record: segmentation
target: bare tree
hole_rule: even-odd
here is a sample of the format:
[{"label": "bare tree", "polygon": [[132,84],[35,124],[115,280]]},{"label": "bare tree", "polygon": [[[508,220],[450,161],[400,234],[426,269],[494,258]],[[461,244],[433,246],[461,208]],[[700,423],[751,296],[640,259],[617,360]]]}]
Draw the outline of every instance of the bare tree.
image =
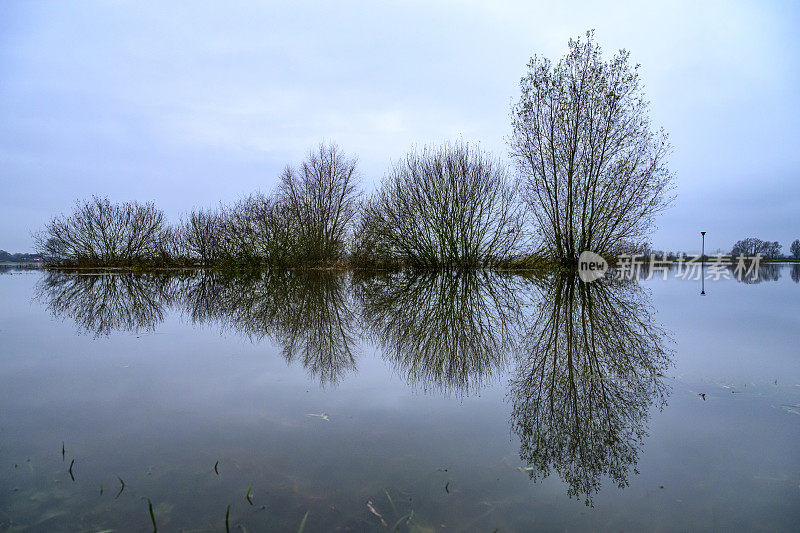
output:
[{"label": "bare tree", "polygon": [[376,193],[364,206],[362,224],[357,238],[362,239],[361,254],[376,254],[379,258],[399,261],[421,267],[443,267],[452,266],[469,267],[490,265],[517,253],[523,241],[523,224],[522,207],[517,201],[515,185],[500,162],[478,148],[461,142],[411,152],[391,169]]},{"label": "bare tree", "polygon": [[77,201],[72,215],[59,215],[50,220],[43,231],[35,235],[35,244],[38,252],[47,257],[66,263],[91,266],[136,264],[152,260],[159,255],[161,241],[165,231],[164,213],[151,203],[142,204],[131,202],[112,204],[109,199],[93,196],[91,200]]},{"label": "bare tree", "polygon": [[769,240],[766,244],[766,248],[765,257],[772,260],[782,258],[782,252],[781,254],[782,245],[777,241],[769,242]]},{"label": "bare tree", "polygon": [[161,265],[168,265],[175,266],[179,264],[188,265],[193,263],[192,259],[190,258],[185,245],[185,241],[181,226],[167,225],[158,240],[156,261]]},{"label": "bare tree", "polygon": [[790,248],[791,257],[795,259],[800,259],[800,239],[796,239],[791,243]]},{"label": "bare tree", "polygon": [[545,252],[562,263],[575,264],[581,251],[591,250],[601,254],[614,254],[621,246],[644,239],[653,229],[654,217],[668,206],[672,199],[668,194],[673,178],[665,163],[670,149],[664,130],[653,131],[648,114],[649,106],[643,95],[637,66],[630,66],[628,52],[623,50],[608,61],[603,61],[601,50],[590,30],[585,39],[570,40],[568,54],[555,65],[545,58],[533,57],[528,64],[528,74],[521,79],[521,98],[512,109],[513,134],[510,140],[511,153],[525,182],[524,196],[530,206]]},{"label": "bare tree", "polygon": [[209,209],[192,211],[182,223],[179,230],[185,254],[191,260],[207,266],[215,263],[220,259],[223,251],[222,246],[222,218],[217,211]]},{"label": "bare tree", "polygon": [[356,159],[347,157],[336,144],[321,144],[310,152],[298,170],[288,166],[281,176],[281,182],[278,193],[278,200],[291,222],[297,245],[297,261],[307,263],[329,262],[340,259],[346,251],[346,239],[356,212],[358,197]]},{"label": "bare tree", "polygon": [[767,259],[778,259],[781,255],[781,246],[779,242],[775,241],[763,241],[757,238],[751,237],[736,242],[731,251],[731,256],[735,258],[741,255],[751,257],[759,254]]},{"label": "bare tree", "polygon": [[732,257],[736,257],[740,255],[748,256],[748,257],[763,253],[764,249],[764,242],[757,238],[752,238],[752,237],[737,241],[733,246],[730,254]]},{"label": "bare tree", "polygon": [[218,255],[218,261],[253,266],[265,264],[272,265],[286,265],[298,259],[297,225],[290,215],[286,206],[273,198],[260,193],[254,193],[221,210],[218,225],[220,251]]}]

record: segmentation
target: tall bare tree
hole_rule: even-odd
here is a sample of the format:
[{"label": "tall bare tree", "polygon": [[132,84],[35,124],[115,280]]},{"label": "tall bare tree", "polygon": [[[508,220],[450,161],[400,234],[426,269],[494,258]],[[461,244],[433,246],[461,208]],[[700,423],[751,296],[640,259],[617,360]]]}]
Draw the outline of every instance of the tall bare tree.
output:
[{"label": "tall bare tree", "polygon": [[653,228],[654,216],[669,205],[672,176],[665,163],[670,149],[664,130],[653,131],[648,114],[649,106],[643,95],[637,66],[629,64],[629,52],[622,50],[608,61],[603,61],[601,49],[590,30],[584,39],[569,40],[569,52],[557,64],[536,56],[529,61],[527,74],[521,79],[521,98],[512,108],[513,134],[509,142],[512,155],[526,184],[524,195],[530,206],[545,252],[562,263],[575,264],[581,251],[591,250],[601,254],[615,254],[622,248],[643,240]]},{"label": "tall bare tree", "polygon": [[358,187],[357,160],[346,156],[337,145],[321,143],[317,148],[311,150],[298,170],[288,166],[281,176],[278,199],[293,223],[300,254],[299,259],[305,262],[326,262],[339,259],[346,251],[346,239],[355,214],[359,195]]},{"label": "tall bare tree", "polygon": [[782,245],[777,241],[768,241],[766,244],[766,252],[765,257],[768,259],[778,259],[782,257],[781,251]]}]

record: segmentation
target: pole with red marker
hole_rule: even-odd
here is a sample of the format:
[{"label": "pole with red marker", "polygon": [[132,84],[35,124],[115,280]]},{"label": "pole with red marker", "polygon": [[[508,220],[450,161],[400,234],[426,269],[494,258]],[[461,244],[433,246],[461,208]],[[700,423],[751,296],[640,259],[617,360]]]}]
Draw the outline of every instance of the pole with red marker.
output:
[{"label": "pole with red marker", "polygon": [[701,295],[705,295],[704,286],[704,266],[705,262],[704,245],[704,240],[706,232],[705,231],[701,231],[702,240],[701,259]]}]

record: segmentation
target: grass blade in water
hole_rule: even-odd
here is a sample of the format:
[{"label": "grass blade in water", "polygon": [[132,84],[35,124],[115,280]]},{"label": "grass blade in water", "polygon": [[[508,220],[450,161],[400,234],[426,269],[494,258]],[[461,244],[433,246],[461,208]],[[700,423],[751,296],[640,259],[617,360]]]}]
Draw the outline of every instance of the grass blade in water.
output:
[{"label": "grass blade in water", "polygon": [[305,529],[306,523],[309,513],[309,511],[307,511],[304,516],[298,528],[297,533],[303,533],[304,529]]},{"label": "grass blade in water", "polygon": [[404,521],[405,521],[407,525],[412,519],[414,515],[414,513],[413,508],[410,513],[400,518],[394,525],[392,529],[394,531],[399,531],[400,526],[403,522]]},{"label": "grass blade in water", "polygon": [[388,490],[384,489],[384,491],[391,506],[395,517],[396,516],[398,515],[398,512],[396,507],[389,493],[388,494]]},{"label": "grass blade in water", "polygon": [[148,497],[148,502],[149,512],[153,526],[153,529],[154,533],[158,532],[157,531],[157,526],[152,504],[151,500]]}]

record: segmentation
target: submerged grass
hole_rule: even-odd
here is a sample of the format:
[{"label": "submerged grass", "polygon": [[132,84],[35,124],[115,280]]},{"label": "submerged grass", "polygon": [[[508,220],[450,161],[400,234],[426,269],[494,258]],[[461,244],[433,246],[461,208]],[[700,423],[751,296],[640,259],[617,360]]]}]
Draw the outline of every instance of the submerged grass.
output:
[{"label": "submerged grass", "polygon": [[414,516],[414,510],[412,509],[409,514],[406,515],[397,520],[397,522],[393,525],[392,530],[395,531],[399,531],[400,527],[404,522],[409,525]]},{"label": "submerged grass", "polygon": [[119,491],[115,497],[117,500],[124,490],[126,485],[122,478],[119,476],[117,476],[117,477],[120,482],[121,486]]},{"label": "submerged grass", "polygon": [[302,533],[304,532],[308,516],[309,516],[309,511],[307,511],[303,517],[298,528],[297,533]]},{"label": "submerged grass", "polygon": [[147,499],[148,503],[149,512],[153,526],[153,532],[156,533],[157,531],[157,526],[152,504],[151,500],[149,498]]},{"label": "submerged grass", "polygon": [[392,508],[394,515],[397,516],[398,512],[396,507],[388,491],[389,490],[384,490],[384,494],[385,493],[390,504]]}]

